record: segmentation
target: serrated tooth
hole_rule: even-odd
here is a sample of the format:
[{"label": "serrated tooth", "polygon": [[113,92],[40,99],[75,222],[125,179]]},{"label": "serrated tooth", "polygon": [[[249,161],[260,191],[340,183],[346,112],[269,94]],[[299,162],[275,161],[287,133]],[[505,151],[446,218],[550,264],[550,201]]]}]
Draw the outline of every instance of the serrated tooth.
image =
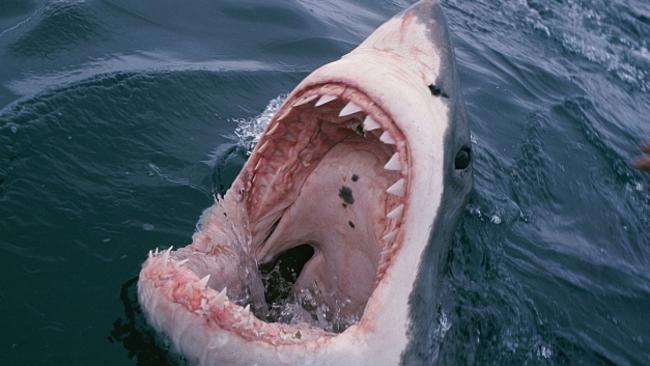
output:
[{"label": "serrated tooth", "polygon": [[380,136],[380,141],[381,141],[387,144],[395,144],[395,141],[390,135],[387,131],[383,131],[385,132]]},{"label": "serrated tooth", "polygon": [[392,219],[397,219],[401,217],[403,211],[404,205],[402,204],[400,204],[387,214],[387,218]]},{"label": "serrated tooth", "polygon": [[332,101],[337,99],[337,96],[329,95],[324,95],[316,102],[315,107],[319,107]]},{"label": "serrated tooth", "polygon": [[398,232],[398,230],[394,230],[386,235],[382,238],[383,240],[388,241],[393,240],[396,236]]},{"label": "serrated tooth", "polygon": [[267,149],[269,145],[268,141],[265,141],[258,149],[258,153],[262,154]]},{"label": "serrated tooth", "polygon": [[286,108],[282,114],[277,117],[278,122],[279,121],[282,120],[288,116],[292,110],[292,108]]},{"label": "serrated tooth", "polygon": [[215,298],[215,303],[218,305],[216,306],[222,307],[227,299],[228,301],[227,291],[227,287],[224,287],[217,295]]},{"label": "serrated tooth", "polygon": [[151,249],[148,253],[148,257],[150,260],[153,256],[153,253]]},{"label": "serrated tooth", "polygon": [[401,164],[400,160],[399,153],[396,152],[386,164],[384,167],[385,170],[394,171],[400,171],[401,169]]},{"label": "serrated tooth", "polygon": [[274,134],[277,130],[280,124],[279,123],[275,123],[272,127],[266,134],[266,135],[270,135]]},{"label": "serrated tooth", "polygon": [[352,102],[350,102],[340,111],[339,116],[340,117],[348,116],[349,115],[363,111],[363,109]]},{"label": "serrated tooth", "polygon": [[209,274],[205,276],[198,281],[199,288],[206,288],[209,280],[210,278],[210,274]]},{"label": "serrated tooth", "polygon": [[242,313],[243,315],[247,317],[249,316],[251,312],[250,309],[250,304],[248,304],[243,308]]},{"label": "serrated tooth", "polygon": [[258,159],[258,160],[254,168],[254,171],[257,171],[261,165],[263,161],[263,159]]},{"label": "serrated tooth", "polygon": [[310,95],[312,96],[305,97],[293,104],[293,107],[296,107],[304,105],[312,101],[318,97],[318,95]]},{"label": "serrated tooth", "polygon": [[163,264],[166,266],[168,262],[169,258],[170,251],[167,250],[163,252],[162,256]]},{"label": "serrated tooth", "polygon": [[247,317],[245,318],[240,319],[238,323],[236,324],[240,327],[245,327],[247,328],[250,324],[250,322],[248,318]]},{"label": "serrated tooth", "polygon": [[399,180],[386,190],[386,192],[393,195],[402,197],[403,195],[404,197],[405,189],[405,182],[403,178],[399,179]]},{"label": "serrated tooth", "polygon": [[156,247],[154,252],[154,256],[157,256],[159,254],[159,250],[158,247]]},{"label": "serrated tooth", "polygon": [[179,261],[176,263],[178,267],[180,267],[186,264],[189,260],[189,258],[186,258],[186,259]]},{"label": "serrated tooth", "polygon": [[365,119],[363,123],[364,130],[369,131],[375,130],[381,128],[381,127],[369,114]]}]

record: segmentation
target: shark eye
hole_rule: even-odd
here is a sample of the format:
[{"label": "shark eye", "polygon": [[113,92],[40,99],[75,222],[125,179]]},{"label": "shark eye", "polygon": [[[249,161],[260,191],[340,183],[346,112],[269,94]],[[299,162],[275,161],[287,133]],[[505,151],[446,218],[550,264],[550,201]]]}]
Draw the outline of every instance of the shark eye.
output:
[{"label": "shark eye", "polygon": [[470,164],[471,160],[471,149],[468,147],[463,147],[457,154],[455,158],[455,168],[458,170],[463,170],[467,168]]}]

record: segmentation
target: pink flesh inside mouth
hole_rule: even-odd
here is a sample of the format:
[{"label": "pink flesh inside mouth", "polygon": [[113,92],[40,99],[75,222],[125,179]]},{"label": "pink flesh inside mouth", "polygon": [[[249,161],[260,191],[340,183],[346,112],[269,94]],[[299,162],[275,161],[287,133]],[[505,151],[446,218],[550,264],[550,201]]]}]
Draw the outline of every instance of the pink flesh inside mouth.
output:
[{"label": "pink flesh inside mouth", "polygon": [[[373,314],[366,314],[365,310],[373,292],[391,266],[403,243],[403,218],[408,209],[410,166],[407,142],[398,127],[381,107],[362,92],[347,85],[330,83],[306,88],[289,98],[275,116],[228,194],[204,214],[192,244],[178,250],[152,253],[143,266],[141,281],[148,281],[157,292],[144,307],[155,311],[156,296],[161,296],[204,318],[206,326],[220,328],[248,340],[263,341],[274,345],[291,344],[332,337],[354,324],[370,328]],[[299,305],[293,309],[303,317],[282,317],[286,308],[275,305],[291,297]],[[281,266],[292,265],[293,272]]]}]

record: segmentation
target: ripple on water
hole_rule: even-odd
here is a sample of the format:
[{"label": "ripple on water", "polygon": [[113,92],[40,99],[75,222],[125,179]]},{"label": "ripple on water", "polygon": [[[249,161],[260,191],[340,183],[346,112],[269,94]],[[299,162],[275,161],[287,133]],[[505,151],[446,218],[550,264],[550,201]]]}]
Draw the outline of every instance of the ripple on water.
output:
[{"label": "ripple on water", "polygon": [[103,36],[103,32],[97,20],[90,9],[86,7],[83,1],[59,1],[48,3],[39,15],[29,23],[36,23],[33,27],[19,37],[11,46],[11,50],[22,56],[35,56],[48,58],[54,55],[72,49],[78,44],[82,42],[99,41]]}]

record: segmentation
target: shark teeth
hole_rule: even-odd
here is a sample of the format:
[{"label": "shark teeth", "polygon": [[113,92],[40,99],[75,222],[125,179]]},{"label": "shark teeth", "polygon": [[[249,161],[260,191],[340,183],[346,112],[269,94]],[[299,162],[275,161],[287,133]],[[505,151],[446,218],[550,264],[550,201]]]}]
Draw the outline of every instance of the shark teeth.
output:
[{"label": "shark teeth", "polygon": [[384,167],[385,170],[394,171],[399,171],[401,170],[401,166],[399,153],[396,152],[386,164]]},{"label": "shark teeth", "polygon": [[197,283],[200,288],[206,288],[209,280],[210,278],[210,274],[207,275],[200,279]]},{"label": "shark teeth", "polygon": [[256,164],[254,168],[254,171],[257,171],[262,164],[263,163],[263,159],[259,159]]},{"label": "shark teeth", "polygon": [[189,258],[186,258],[186,259],[176,262],[177,267],[180,267],[186,264],[189,260]]},{"label": "shark teeth", "polygon": [[279,126],[279,123],[275,123],[266,134],[268,136],[273,135],[277,130]]},{"label": "shark teeth", "polygon": [[354,103],[350,102],[340,111],[339,116],[340,117],[348,116],[349,115],[363,111],[363,109]]},{"label": "shark teeth", "polygon": [[243,309],[241,312],[242,312],[242,315],[247,316],[249,316],[251,314],[250,305],[251,304],[247,304]]},{"label": "shark teeth", "polygon": [[[394,242],[406,225],[405,221],[407,189],[410,185],[410,160],[408,139],[402,133],[399,126],[381,107],[360,91],[338,85],[328,85],[309,90],[282,106],[261,138],[255,152],[257,161],[251,163],[252,168],[247,188],[263,192],[280,183],[283,174],[278,174],[280,167],[291,165],[292,169],[300,169],[318,164],[318,156],[313,156],[309,146],[305,147],[302,143],[305,137],[311,136],[309,128],[316,129],[327,123],[336,133],[323,128],[324,134],[342,134],[355,132],[354,138],[374,145],[379,164],[384,163],[383,168],[379,173],[383,179],[388,179],[382,199],[383,227],[373,234],[378,238],[383,239],[379,266],[383,268],[394,254],[399,244]],[[210,303],[223,308],[228,300],[232,303],[225,288],[220,291],[211,292]],[[250,306],[242,307],[237,306],[237,319],[244,321],[251,315]],[[323,150],[329,142],[325,142],[314,147]],[[256,233],[265,225],[257,225],[251,230]],[[352,180],[356,182],[359,178],[352,174]],[[245,196],[240,191],[240,199]],[[306,154],[300,154],[304,148]],[[286,190],[293,188],[287,185]]]},{"label": "shark teeth", "polygon": [[172,250],[173,246],[170,246],[168,250],[164,251],[162,255],[163,264],[166,266],[168,263],[170,254]]},{"label": "shark teeth", "polygon": [[363,126],[364,130],[369,131],[375,130],[381,128],[381,127],[372,117],[368,115],[365,119],[363,123]]},{"label": "shark teeth", "polygon": [[405,193],[405,180],[403,178],[399,179],[399,180],[386,190],[387,193],[391,194],[396,196],[403,197]]},{"label": "shark teeth", "polygon": [[227,287],[224,287],[217,295],[215,298],[215,302],[217,306],[222,307],[227,299],[228,301],[227,291]]},{"label": "shark teeth", "polygon": [[291,113],[292,109],[293,108],[286,108],[277,118],[277,120],[282,120],[284,119]]},{"label": "shark teeth", "polygon": [[250,304],[248,304],[241,310],[240,311],[241,319],[238,324],[245,327],[249,327],[251,325],[253,318],[252,314],[251,316]]},{"label": "shark teeth", "polygon": [[319,107],[321,106],[337,99],[337,96],[329,95],[324,95],[316,102],[315,107]]},{"label": "shark teeth", "polygon": [[382,135],[380,137],[380,141],[385,142],[383,143],[394,145],[395,143],[395,141],[387,131],[384,131]]},{"label": "shark teeth", "polygon": [[394,239],[396,236],[398,232],[398,230],[393,230],[393,231],[385,235],[382,239],[386,241],[390,241]]},{"label": "shark teeth", "polygon": [[402,215],[404,207],[404,204],[400,204],[387,214],[387,218],[392,219],[398,219]]},{"label": "shark teeth", "polygon": [[268,141],[265,141],[258,149],[258,153],[262,154],[267,149],[269,145]]}]

